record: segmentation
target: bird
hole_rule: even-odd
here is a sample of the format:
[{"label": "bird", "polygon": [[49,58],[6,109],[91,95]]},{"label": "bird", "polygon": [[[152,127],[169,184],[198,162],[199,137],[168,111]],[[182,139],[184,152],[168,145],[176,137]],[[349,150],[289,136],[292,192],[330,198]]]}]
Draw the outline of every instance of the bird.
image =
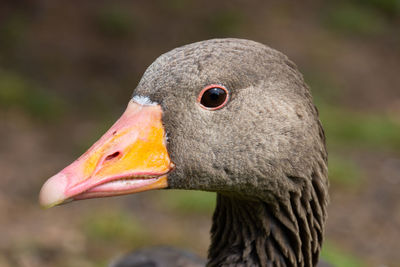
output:
[{"label": "bird", "polygon": [[[256,41],[232,38],[222,38],[202,41],[178,47],[160,56],[147,68],[134,91],[123,114],[107,132],[78,159],[45,182],[39,194],[39,203],[46,208],[76,200],[129,194],[158,189],[180,189],[216,192],[216,207],[212,218],[211,239],[206,266],[317,266],[323,241],[329,199],[328,192],[329,187],[327,161],[328,157],[324,131],[310,91],[296,65],[282,53]],[[160,265],[155,261],[142,264],[124,265],[123,260],[113,266],[191,266],[178,264]],[[158,248],[158,255],[178,252],[173,249]],[[151,250],[136,254],[151,260]],[[184,254],[183,261],[192,259],[192,255]],[[134,262],[133,254],[127,257]]]}]

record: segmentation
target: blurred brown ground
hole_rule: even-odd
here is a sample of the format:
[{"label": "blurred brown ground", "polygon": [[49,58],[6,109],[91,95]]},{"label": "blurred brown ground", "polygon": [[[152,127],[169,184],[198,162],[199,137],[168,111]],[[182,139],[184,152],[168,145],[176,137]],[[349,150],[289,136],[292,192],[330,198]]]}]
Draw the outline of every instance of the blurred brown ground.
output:
[{"label": "blurred brown ground", "polygon": [[[345,262],[349,266],[400,266],[400,130],[400,104],[400,4],[399,0],[337,1],[234,1],[189,0],[151,1],[98,1],[2,0],[0,4],[0,266],[105,266],[110,259],[137,247],[159,244],[168,244],[187,248],[205,257],[209,240],[208,235],[212,210],[208,201],[191,211],[171,203],[168,199],[177,192],[151,192],[121,197],[78,202],[44,211],[38,207],[37,198],[41,185],[46,179],[71,162],[102,134],[122,112],[144,70],[159,55],[175,47],[196,41],[218,37],[235,37],[251,39],[264,43],[287,54],[299,67],[310,85],[326,125],[332,130],[327,132],[330,151],[342,164],[332,166],[340,172],[352,171],[358,179],[356,183],[332,179],[327,238],[330,247],[335,247],[328,254],[335,257],[337,248],[354,259]],[[342,130],[348,134],[337,136],[334,130],[343,126],[339,123],[334,124],[329,120],[331,110],[344,115],[355,114],[354,126],[365,120],[368,127],[355,133],[353,128]],[[356,168],[343,168],[343,162],[350,161]]]}]

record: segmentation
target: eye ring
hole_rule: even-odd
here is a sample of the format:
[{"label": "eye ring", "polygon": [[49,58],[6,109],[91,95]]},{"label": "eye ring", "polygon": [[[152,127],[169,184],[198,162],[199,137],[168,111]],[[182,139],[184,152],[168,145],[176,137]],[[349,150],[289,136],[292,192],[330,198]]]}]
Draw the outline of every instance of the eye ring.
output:
[{"label": "eye ring", "polygon": [[211,84],[202,89],[197,99],[198,104],[204,109],[214,111],[212,110],[217,110],[225,106],[229,99],[229,91],[225,88],[227,87],[217,84]]}]

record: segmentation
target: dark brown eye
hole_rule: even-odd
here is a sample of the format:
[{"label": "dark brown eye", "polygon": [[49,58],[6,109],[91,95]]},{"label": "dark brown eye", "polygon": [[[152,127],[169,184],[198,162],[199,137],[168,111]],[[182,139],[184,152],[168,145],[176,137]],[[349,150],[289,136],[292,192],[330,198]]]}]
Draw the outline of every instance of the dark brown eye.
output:
[{"label": "dark brown eye", "polygon": [[200,93],[198,99],[198,101],[203,108],[211,110],[215,110],[223,107],[227,103],[228,97],[228,90],[224,87],[220,85],[212,85],[205,87]]}]

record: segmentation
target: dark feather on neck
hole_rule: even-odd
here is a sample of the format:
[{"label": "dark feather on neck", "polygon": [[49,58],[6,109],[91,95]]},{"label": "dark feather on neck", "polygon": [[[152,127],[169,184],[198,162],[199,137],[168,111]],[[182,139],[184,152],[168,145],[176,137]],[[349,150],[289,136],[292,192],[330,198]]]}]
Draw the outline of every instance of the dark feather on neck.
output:
[{"label": "dark feather on neck", "polygon": [[324,173],[313,172],[311,180],[290,176],[288,178],[303,187],[301,194],[294,192],[290,194],[290,198],[286,202],[278,201],[271,203],[264,201],[248,200],[222,194],[217,194],[217,205],[214,213],[211,234],[211,245],[209,249],[209,260],[207,266],[301,266],[308,267],[317,265],[322,242],[326,213],[327,196],[326,187],[322,184],[320,175],[324,176],[326,168],[324,163],[319,171]]}]

